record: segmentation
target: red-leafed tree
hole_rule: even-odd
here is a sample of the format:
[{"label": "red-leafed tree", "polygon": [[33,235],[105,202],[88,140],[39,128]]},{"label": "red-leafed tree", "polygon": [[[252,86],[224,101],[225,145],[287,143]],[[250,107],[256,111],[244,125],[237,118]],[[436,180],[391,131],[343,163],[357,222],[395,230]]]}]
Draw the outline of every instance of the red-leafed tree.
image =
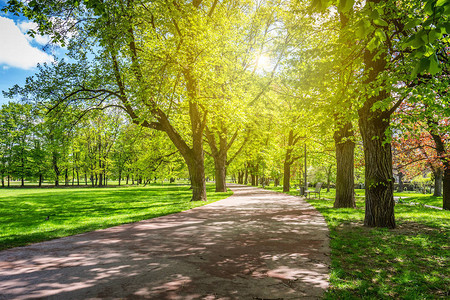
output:
[{"label": "red-leafed tree", "polygon": [[418,134],[408,131],[394,137],[392,144],[394,157],[393,156],[394,169],[397,170],[399,178],[399,193],[403,190],[402,180],[404,175],[410,178],[420,175],[424,170],[428,169],[433,173],[434,181],[434,196],[442,196],[443,165],[440,159],[437,155],[435,144],[429,132],[423,131],[419,132]]},{"label": "red-leafed tree", "polygon": [[422,163],[422,168],[429,167],[432,171],[435,177],[435,195],[439,195],[441,179],[442,177],[443,199],[443,208],[450,211],[450,114],[449,99],[447,95],[448,85],[442,85],[442,79],[430,78],[424,80],[422,83],[410,89],[410,96],[407,102],[404,103],[399,111],[398,116],[401,120],[399,124],[400,131],[409,133],[398,134],[397,141],[397,149],[404,149],[398,152],[395,158],[397,164],[402,170],[402,165],[406,166],[419,163]]}]

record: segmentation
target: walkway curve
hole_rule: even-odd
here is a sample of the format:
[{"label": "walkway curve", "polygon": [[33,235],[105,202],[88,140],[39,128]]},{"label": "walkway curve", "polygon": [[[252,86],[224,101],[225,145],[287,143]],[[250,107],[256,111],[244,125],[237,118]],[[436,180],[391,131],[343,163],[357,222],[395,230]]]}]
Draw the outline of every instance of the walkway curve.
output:
[{"label": "walkway curve", "polygon": [[241,185],[229,185],[235,195],[221,201],[180,213],[152,219],[7,250],[0,252],[0,299],[22,299],[39,298],[62,299],[97,299],[101,298],[154,299],[316,299],[321,297],[328,286],[329,251],[328,229],[321,214],[301,198]]}]

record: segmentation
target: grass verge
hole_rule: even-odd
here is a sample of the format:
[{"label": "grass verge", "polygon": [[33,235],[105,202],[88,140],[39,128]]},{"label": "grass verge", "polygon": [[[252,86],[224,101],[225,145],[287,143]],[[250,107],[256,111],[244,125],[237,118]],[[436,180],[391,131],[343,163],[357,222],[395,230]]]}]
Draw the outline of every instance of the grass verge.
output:
[{"label": "grass verge", "polygon": [[[333,209],[333,201],[328,200],[308,199],[308,202],[314,206],[324,215],[330,230],[332,262],[330,278],[330,287],[326,294],[324,299],[450,299],[450,212],[416,206],[397,204],[395,209],[397,228],[393,230],[363,227],[364,213],[364,200],[357,197],[357,209]],[[433,202],[432,196],[410,195],[416,202],[418,197],[424,203],[429,204]],[[269,187],[270,189],[280,191],[279,188]],[[299,195],[295,191],[288,194]],[[329,199],[327,193],[321,194]]]},{"label": "grass verge", "polygon": [[25,245],[32,243],[76,234],[157,217],[179,212],[220,200],[229,196],[233,192],[221,193],[215,193],[213,184],[207,184],[208,202],[190,202],[192,192],[188,186],[169,184],[164,185],[153,185],[145,187],[89,188],[39,189],[1,189],[0,202],[0,250]]}]

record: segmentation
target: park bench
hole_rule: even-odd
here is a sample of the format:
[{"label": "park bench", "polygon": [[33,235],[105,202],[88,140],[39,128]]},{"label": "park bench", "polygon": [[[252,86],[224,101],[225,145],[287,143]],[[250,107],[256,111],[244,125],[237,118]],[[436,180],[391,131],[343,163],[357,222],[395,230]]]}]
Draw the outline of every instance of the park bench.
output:
[{"label": "park bench", "polygon": [[306,190],[305,193],[309,199],[309,195],[313,193],[319,195],[319,200],[320,198],[320,193],[322,185],[322,182],[318,182],[316,185],[314,190]]}]

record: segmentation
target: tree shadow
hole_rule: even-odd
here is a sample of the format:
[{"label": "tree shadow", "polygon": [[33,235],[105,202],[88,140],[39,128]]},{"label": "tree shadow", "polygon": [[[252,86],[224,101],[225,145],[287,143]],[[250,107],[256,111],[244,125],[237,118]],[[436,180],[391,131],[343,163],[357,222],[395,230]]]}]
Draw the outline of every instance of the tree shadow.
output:
[{"label": "tree shadow", "polygon": [[320,298],[327,286],[329,262],[328,229],[322,216],[308,204],[298,198],[268,192],[260,193],[258,189],[253,194],[249,189],[233,187],[236,196],[182,213],[120,226],[0,252],[0,294],[7,298],[22,296],[67,299],[96,298],[197,299],[299,299],[305,297]]}]

